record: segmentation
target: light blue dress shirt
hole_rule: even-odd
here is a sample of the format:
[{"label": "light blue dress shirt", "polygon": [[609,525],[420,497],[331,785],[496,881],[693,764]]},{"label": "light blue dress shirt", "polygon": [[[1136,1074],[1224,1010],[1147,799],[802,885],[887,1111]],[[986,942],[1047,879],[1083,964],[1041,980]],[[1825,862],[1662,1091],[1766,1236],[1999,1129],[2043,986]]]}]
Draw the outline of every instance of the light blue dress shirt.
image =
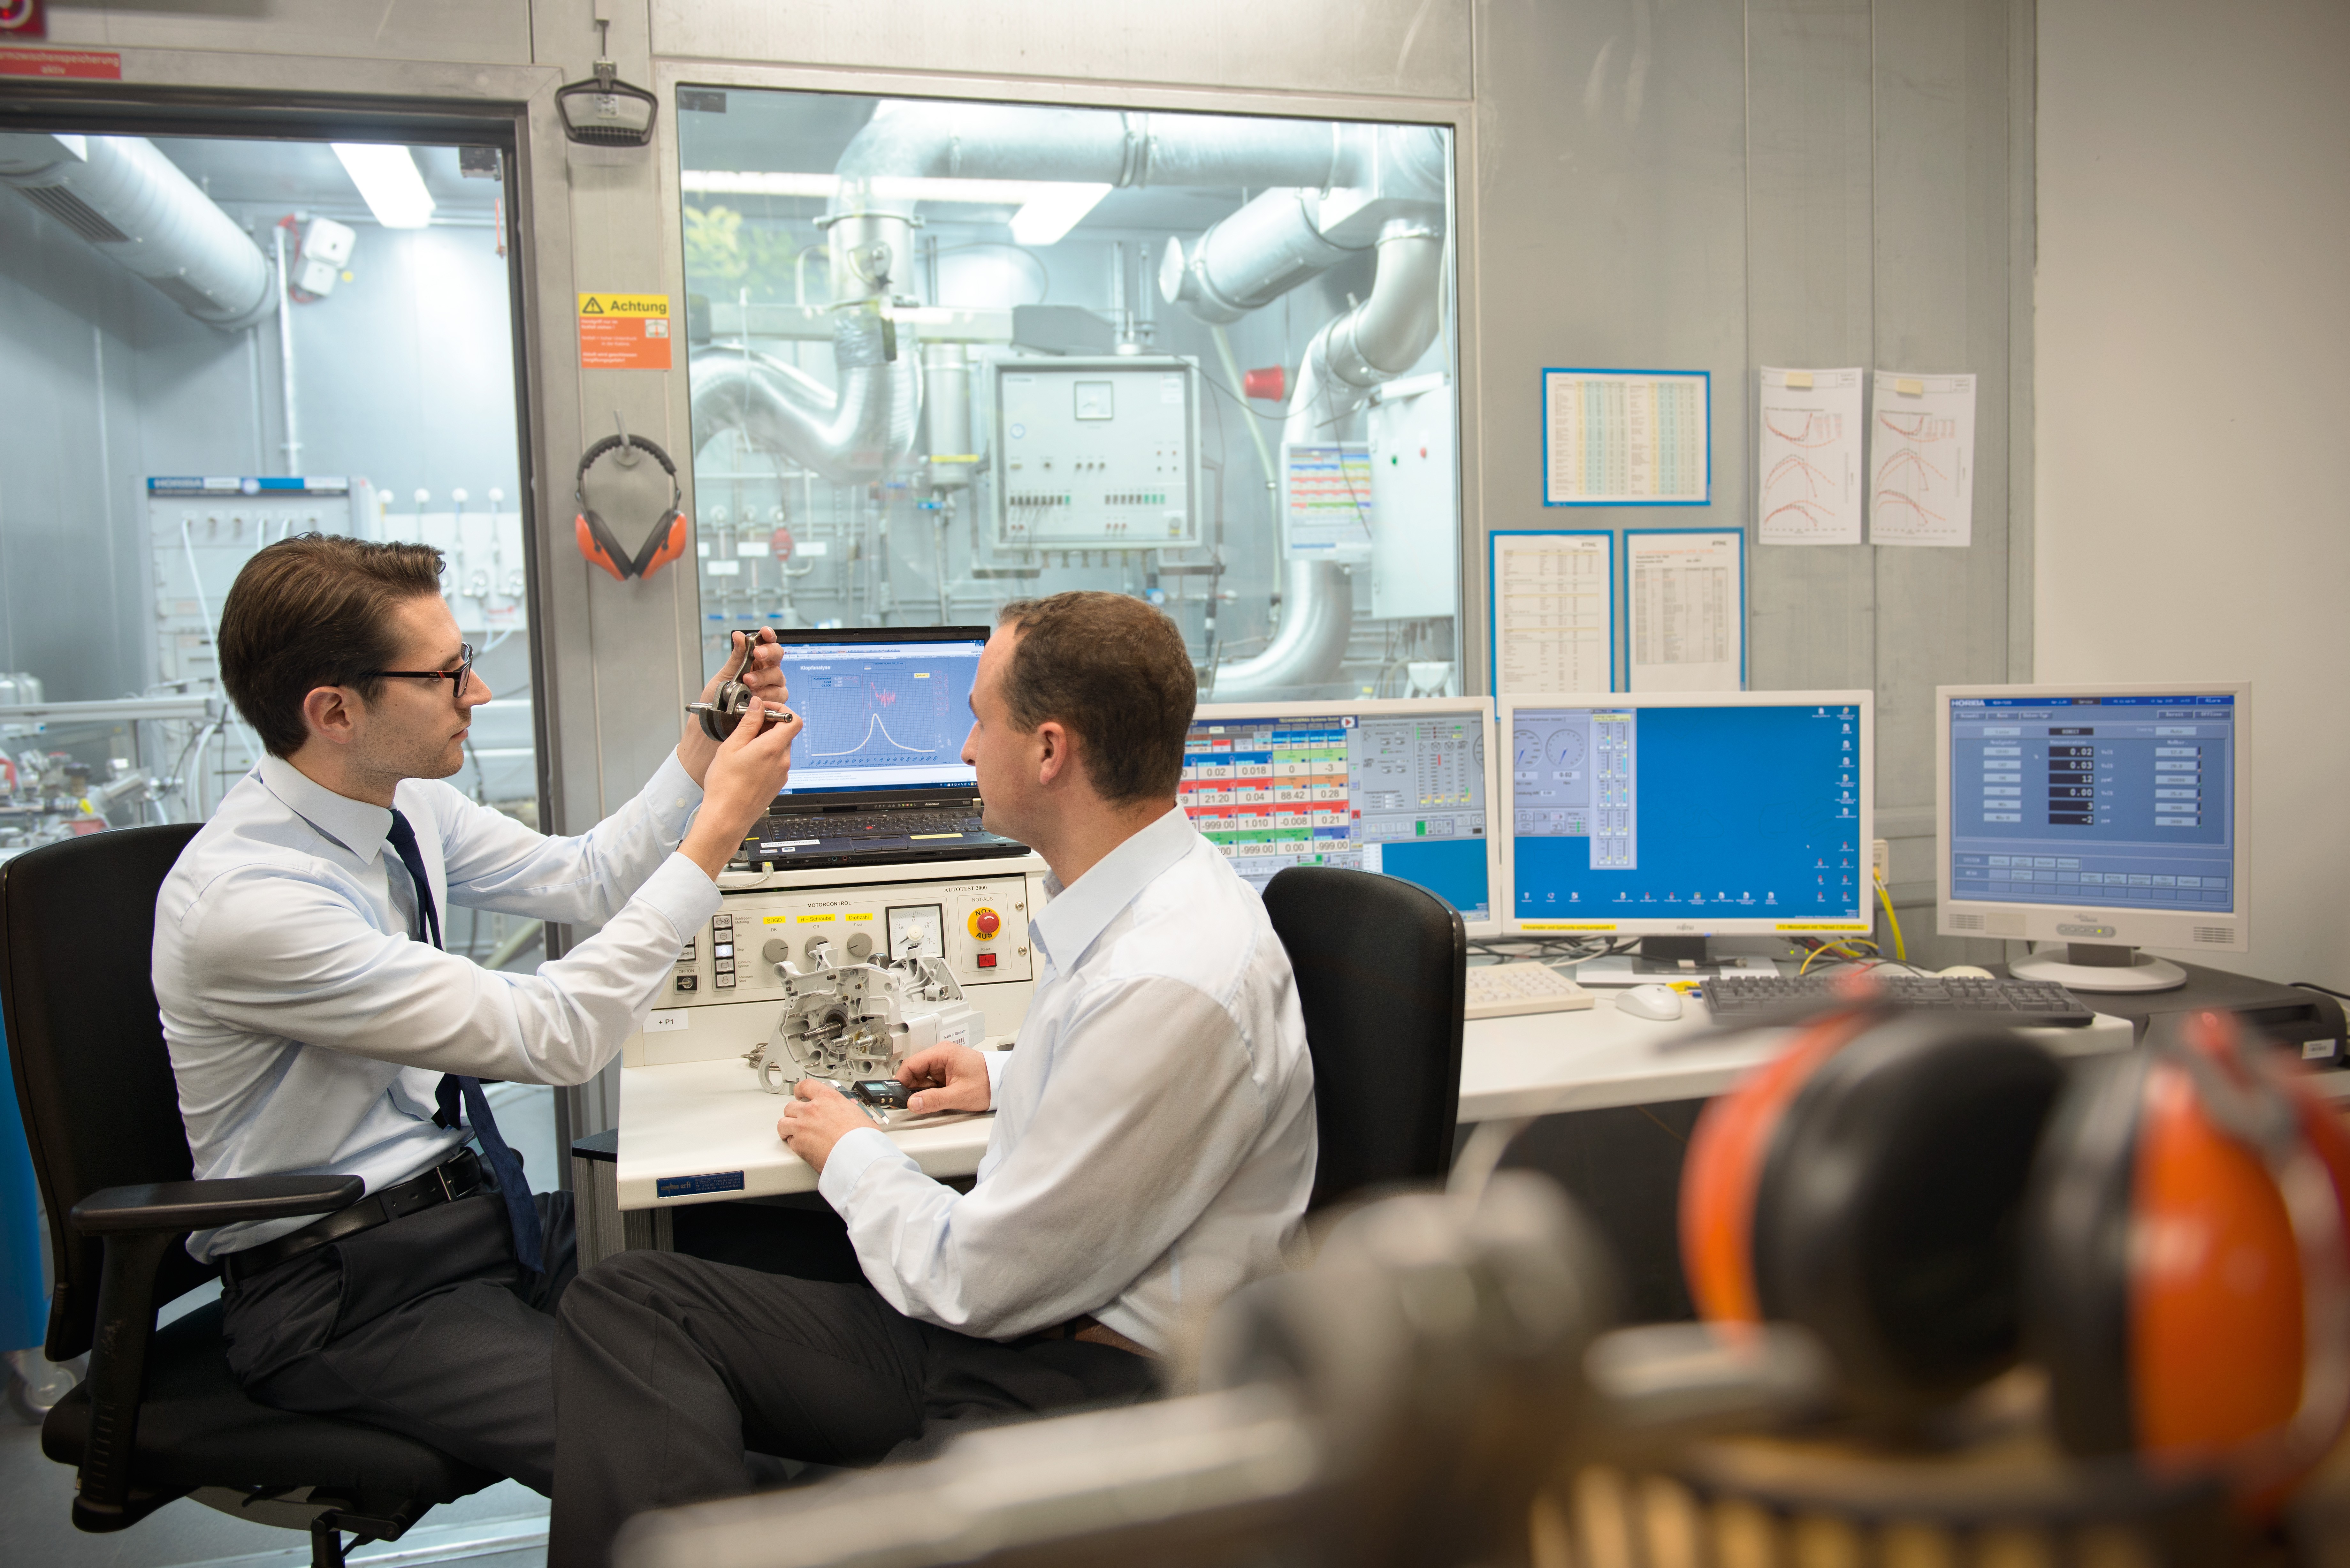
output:
[{"label": "light blue dress shirt", "polygon": [[895,1308],[922,1321],[983,1337],[1009,1339],[1089,1313],[1115,1331],[1163,1352],[1185,1311],[1277,1269],[1311,1191],[1316,1155],[1312,1070],[1291,966],[1256,895],[1178,808],[1137,833],[1065,889],[1048,877],[1051,900],[1030,923],[1041,972],[1014,1052],[989,1054],[995,1118],[972,1190],[962,1195],[929,1177],[879,1130],[855,1129],[834,1145],[818,1189],[845,1220],[867,1278]]},{"label": "light blue dress shirt", "polygon": [[[718,889],[700,867],[675,852],[702,794],[673,753],[636,798],[581,837],[546,837],[435,780],[401,782],[395,801],[412,825],[438,909],[458,905],[602,929],[530,976],[495,971],[410,937],[416,918],[408,874],[389,872],[389,810],[329,792],[281,758],[266,756],[228,793],[168,876],[158,898],[151,973],[198,1179],[321,1173],[358,1174],[375,1192],[429,1168],[468,1135],[432,1125],[433,1090],[443,1073],[548,1085],[581,1084],[605,1066],[659,998],[683,943],[721,906]],[[203,1260],[265,1241],[311,1222],[307,1217],[192,1234],[188,1250]]]}]

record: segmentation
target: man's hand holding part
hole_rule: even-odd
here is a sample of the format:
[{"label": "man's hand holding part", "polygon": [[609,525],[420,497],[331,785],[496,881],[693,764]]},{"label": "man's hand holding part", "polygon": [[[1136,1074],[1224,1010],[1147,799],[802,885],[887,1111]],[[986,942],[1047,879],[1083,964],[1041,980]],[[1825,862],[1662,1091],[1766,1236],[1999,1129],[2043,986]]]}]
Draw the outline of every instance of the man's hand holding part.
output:
[{"label": "man's hand holding part", "polygon": [[918,1091],[910,1098],[907,1110],[916,1116],[954,1112],[983,1113],[992,1106],[992,1083],[983,1054],[962,1046],[949,1044],[927,1049],[905,1060],[897,1075],[900,1082]]},{"label": "man's hand holding part", "polygon": [[723,744],[715,746],[702,779],[705,798],[680,849],[714,881],[738,850],[746,833],[767,808],[788,777],[792,744],[804,724],[797,715],[756,702]]},{"label": "man's hand holding part", "polygon": [[778,1136],[790,1150],[820,1174],[836,1143],[849,1132],[878,1125],[863,1106],[826,1080],[802,1077],[794,1087],[794,1097],[777,1124]]},{"label": "man's hand holding part", "polygon": [[[763,628],[757,633],[733,632],[733,649],[727,663],[708,681],[699,701],[705,705],[716,701],[722,686],[728,680],[739,680],[750,690],[754,701],[776,709],[785,706],[788,687],[781,668],[782,649],[771,630]],[[695,782],[707,787],[706,772],[721,748],[691,719],[684,726],[677,751],[680,761]]]}]

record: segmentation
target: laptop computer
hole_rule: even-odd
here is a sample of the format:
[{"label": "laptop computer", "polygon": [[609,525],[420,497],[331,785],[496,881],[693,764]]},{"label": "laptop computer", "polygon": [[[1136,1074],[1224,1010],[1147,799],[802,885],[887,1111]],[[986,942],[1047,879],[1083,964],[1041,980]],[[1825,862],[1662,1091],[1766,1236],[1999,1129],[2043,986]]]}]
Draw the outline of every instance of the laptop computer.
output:
[{"label": "laptop computer", "polygon": [[804,718],[786,786],[746,837],[732,868],[748,870],[847,867],[1016,856],[1027,853],[1025,845],[983,829],[974,771],[960,756],[972,722],[969,697],[988,627],[929,627],[779,631],[789,705]]}]

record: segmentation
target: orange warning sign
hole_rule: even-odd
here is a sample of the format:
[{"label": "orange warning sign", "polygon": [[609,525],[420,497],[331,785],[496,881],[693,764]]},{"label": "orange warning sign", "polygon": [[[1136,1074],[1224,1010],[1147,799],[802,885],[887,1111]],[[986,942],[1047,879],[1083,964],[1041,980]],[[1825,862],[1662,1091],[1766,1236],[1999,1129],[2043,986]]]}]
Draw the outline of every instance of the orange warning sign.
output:
[{"label": "orange warning sign", "polygon": [[665,370],[671,369],[670,303],[667,295],[585,294],[578,295],[579,363],[582,369],[643,369]]}]

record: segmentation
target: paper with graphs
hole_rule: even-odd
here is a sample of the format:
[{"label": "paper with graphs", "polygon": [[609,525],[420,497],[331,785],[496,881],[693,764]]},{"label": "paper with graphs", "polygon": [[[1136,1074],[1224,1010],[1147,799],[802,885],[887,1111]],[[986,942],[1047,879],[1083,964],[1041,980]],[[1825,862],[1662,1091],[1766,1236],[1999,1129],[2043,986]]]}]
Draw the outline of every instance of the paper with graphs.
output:
[{"label": "paper with graphs", "polygon": [[1863,524],[1863,369],[1807,369],[1764,367],[1760,369],[1757,542],[1776,545],[1847,545],[1861,543]]},{"label": "paper with graphs", "polygon": [[1877,545],[1962,547],[1970,544],[1976,379],[1972,374],[1931,375],[1877,370],[1874,379],[1868,457],[1869,539]]}]

